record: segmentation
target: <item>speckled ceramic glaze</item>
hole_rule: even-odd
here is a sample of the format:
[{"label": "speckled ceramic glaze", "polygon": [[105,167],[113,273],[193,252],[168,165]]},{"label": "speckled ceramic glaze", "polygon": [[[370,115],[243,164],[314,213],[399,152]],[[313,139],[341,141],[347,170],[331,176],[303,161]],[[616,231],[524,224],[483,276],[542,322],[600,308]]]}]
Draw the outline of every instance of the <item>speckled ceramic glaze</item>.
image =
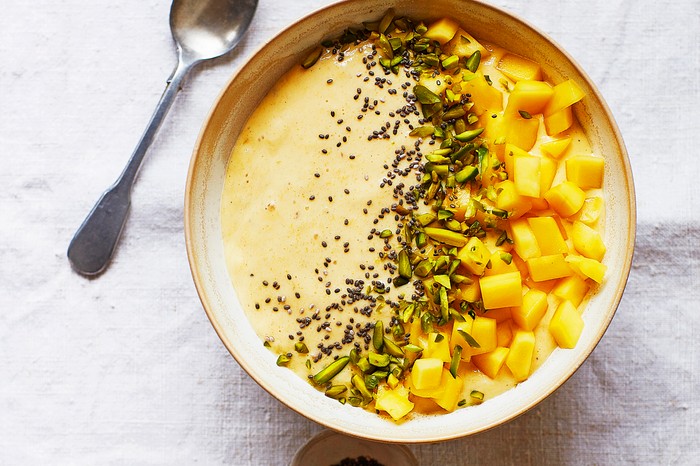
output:
[{"label": "speckled ceramic glaze", "polygon": [[[193,277],[204,308],[221,340],[245,371],[266,390],[290,408],[325,426],[352,436],[387,442],[413,443],[442,441],[473,434],[497,426],[525,412],[550,394],[570,377],[592,351],[607,329],[621,298],[631,266],[635,233],[635,197],[630,165],[620,133],[606,104],[586,73],[553,41],[522,20],[489,5],[469,0],[393,1],[352,0],[333,4],[298,21],[261,48],[226,85],[205,121],[190,164],[185,201],[185,226],[187,249]],[[555,83],[570,78],[575,79],[588,96],[574,107],[575,114],[585,131],[594,152],[606,158],[605,178],[606,218],[604,239],[608,249],[604,262],[608,268],[606,282],[592,298],[583,315],[585,328],[575,349],[555,351],[530,378],[513,389],[483,404],[442,415],[417,417],[405,422],[397,423],[326,397],[293,372],[275,366],[276,357],[263,346],[247,320],[227,272],[221,233],[220,204],[227,162],[237,137],[246,120],[269,89],[291,67],[299,64],[309,50],[323,39],[333,37],[364,20],[379,19],[388,8],[394,8],[398,14],[428,21],[447,14],[457,19],[474,36],[539,62],[548,78]]]}]

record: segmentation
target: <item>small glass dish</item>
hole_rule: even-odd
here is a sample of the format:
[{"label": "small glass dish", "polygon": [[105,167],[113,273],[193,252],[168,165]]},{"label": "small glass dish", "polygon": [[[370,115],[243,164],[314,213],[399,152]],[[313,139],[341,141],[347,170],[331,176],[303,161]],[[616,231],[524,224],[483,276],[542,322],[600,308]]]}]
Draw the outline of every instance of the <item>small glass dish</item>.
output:
[{"label": "small glass dish", "polygon": [[310,439],[298,450],[293,459],[290,466],[330,466],[339,465],[342,460],[362,457],[373,460],[383,466],[418,466],[418,461],[411,451],[406,446],[402,445],[374,442],[344,435],[326,429]]}]

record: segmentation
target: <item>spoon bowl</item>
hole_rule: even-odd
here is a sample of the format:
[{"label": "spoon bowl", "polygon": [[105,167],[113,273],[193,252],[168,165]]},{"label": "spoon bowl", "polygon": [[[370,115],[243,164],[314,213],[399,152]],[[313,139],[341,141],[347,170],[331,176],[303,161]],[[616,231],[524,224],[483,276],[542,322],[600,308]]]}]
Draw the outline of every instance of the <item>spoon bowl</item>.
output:
[{"label": "spoon bowl", "polygon": [[75,234],[68,248],[67,255],[73,269],[85,276],[97,276],[105,270],[112,257],[126,221],[130,207],[131,190],[145,155],[153,140],[186,76],[195,65],[203,61],[221,56],[235,48],[247,30],[252,20],[258,0],[173,0],[170,13],[170,28],[178,50],[178,64],[167,81],[165,90],[148,125],[125,168],[115,183],[102,195]]},{"label": "spoon bowl", "polygon": [[225,54],[234,48],[242,38],[251,22],[259,0],[221,0],[204,2],[200,0],[175,0],[172,5],[170,15],[170,25],[173,37],[178,46],[178,50],[187,57],[198,60],[214,58]]}]

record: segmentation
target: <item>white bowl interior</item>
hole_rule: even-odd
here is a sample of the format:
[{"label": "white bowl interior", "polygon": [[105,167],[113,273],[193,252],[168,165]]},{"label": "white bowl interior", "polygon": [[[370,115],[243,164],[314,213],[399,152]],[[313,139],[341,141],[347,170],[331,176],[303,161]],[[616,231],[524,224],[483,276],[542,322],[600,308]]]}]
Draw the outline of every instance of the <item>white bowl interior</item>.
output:
[{"label": "white bowl interior", "polygon": [[[350,435],[382,441],[408,443],[445,440],[475,433],[493,427],[526,411],[553,391],[572,375],[593,349],[609,324],[621,297],[631,264],[635,227],[635,201],[630,167],[625,148],[609,110],[590,80],[578,66],[550,40],[527,24],[496,8],[477,2],[461,0],[410,1],[353,0],[332,5],[301,20],[281,33],[256,53],[231,80],[222,92],[202,130],[191,164],[188,180],[185,219],[188,252],[193,275],[203,305],[218,334],[238,363],[265,389],[290,408],[323,425]],[[604,262],[608,267],[607,281],[593,297],[584,313],[585,329],[575,349],[555,351],[529,379],[515,388],[481,405],[443,415],[421,417],[397,424],[366,411],[348,406],[326,397],[291,371],[275,366],[275,356],[264,347],[250,325],[233,288],[226,267],[220,225],[220,203],[227,161],[240,130],[255,107],[284,72],[299,64],[305,53],[322,40],[339,34],[346,28],[381,16],[391,6],[398,14],[423,19],[436,18],[435,12],[449,12],[473,35],[540,62],[551,80],[558,81],[573,76],[588,95],[576,108],[576,115],[584,128],[595,153],[606,156],[605,186],[606,196],[605,241],[609,248]]]}]

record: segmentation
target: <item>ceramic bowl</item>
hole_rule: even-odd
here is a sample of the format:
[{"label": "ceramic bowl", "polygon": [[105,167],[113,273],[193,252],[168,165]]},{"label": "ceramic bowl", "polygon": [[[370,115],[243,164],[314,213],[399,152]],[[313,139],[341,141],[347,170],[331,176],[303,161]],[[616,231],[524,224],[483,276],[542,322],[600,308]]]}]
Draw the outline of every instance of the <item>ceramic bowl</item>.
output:
[{"label": "ceramic bowl", "polygon": [[364,458],[369,459],[386,466],[418,466],[418,462],[414,455],[406,446],[375,442],[343,435],[326,429],[310,439],[298,450],[293,459],[290,466],[325,466],[341,464],[342,460]]},{"label": "ceramic bowl", "polygon": [[[262,47],[231,79],[220,94],[203,126],[193,154],[186,187],[185,216],[186,243],[193,278],[205,311],[224,344],[240,365],[258,384],[291,409],[322,425],[352,436],[387,442],[412,443],[441,441],[473,434],[499,425],[527,411],[564,383],[586,359],[604,334],[620,301],[631,266],[635,233],[635,199],[630,165],[621,135],[608,107],[590,79],[571,57],[549,38],[521,19],[488,4],[466,0],[350,0],[330,5],[299,20]],[[549,79],[556,82],[573,77],[588,96],[573,108],[595,152],[606,157],[605,181],[606,213],[604,240],[609,249],[604,261],[608,268],[606,282],[592,298],[583,315],[585,328],[576,347],[571,350],[556,350],[530,378],[513,389],[480,405],[442,415],[417,417],[406,422],[394,423],[371,412],[339,404],[314,388],[291,371],[277,367],[274,355],[264,348],[248,321],[236,295],[227,271],[221,233],[220,204],[227,161],[240,130],[267,91],[291,67],[298,66],[308,52],[322,40],[339,35],[345,28],[381,17],[388,8],[394,8],[398,14],[428,21],[446,12],[461,22],[472,35],[540,63]]]}]

